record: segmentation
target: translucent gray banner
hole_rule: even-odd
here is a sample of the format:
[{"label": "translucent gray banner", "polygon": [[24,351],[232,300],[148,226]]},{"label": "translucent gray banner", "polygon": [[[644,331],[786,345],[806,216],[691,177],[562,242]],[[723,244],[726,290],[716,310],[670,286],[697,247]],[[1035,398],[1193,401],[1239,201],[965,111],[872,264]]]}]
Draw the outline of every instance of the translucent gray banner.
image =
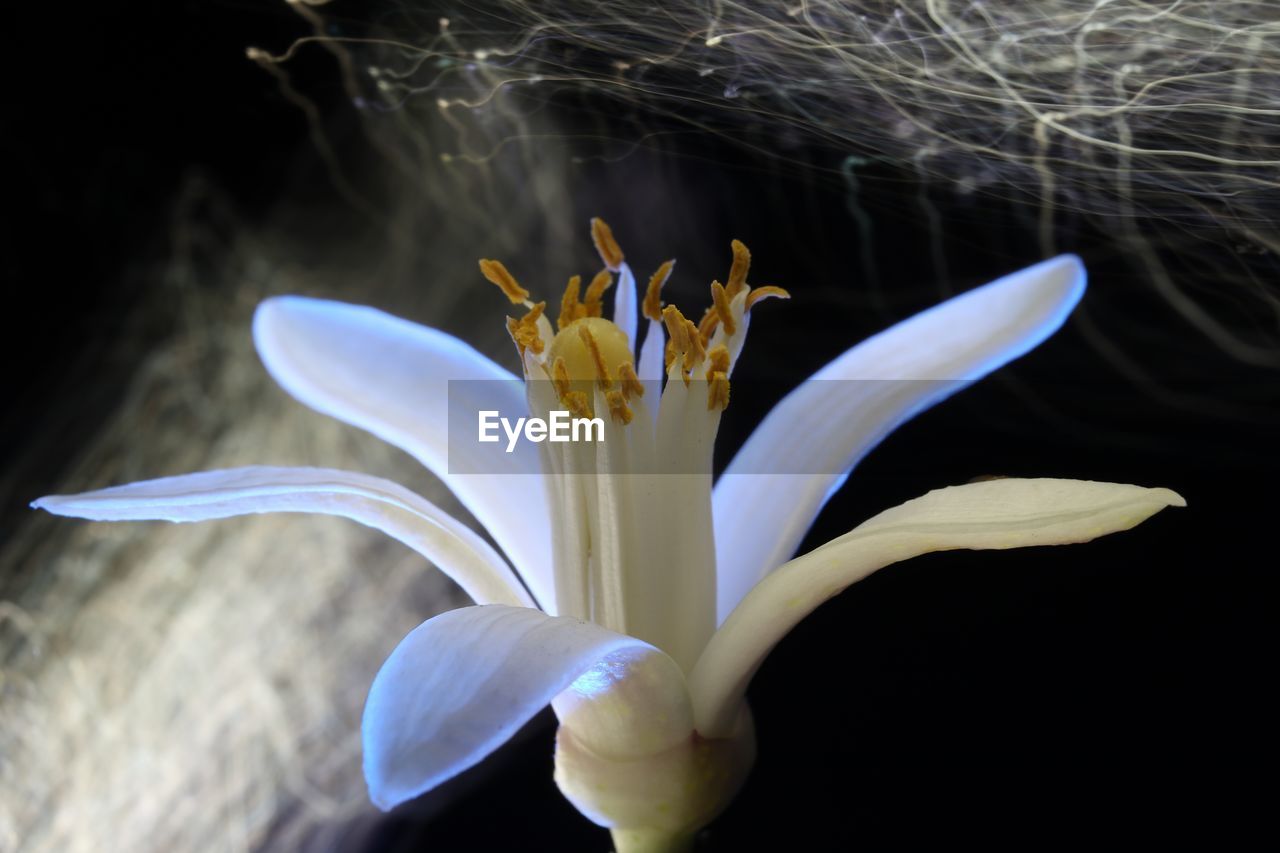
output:
[{"label": "translucent gray banner", "polygon": [[[595,418],[575,418],[563,404],[541,416],[531,415],[525,394],[531,390],[549,400],[559,399],[549,381],[529,390],[523,381],[451,380],[448,398],[448,473],[530,475],[550,466],[577,474],[701,474],[710,471],[711,453],[708,445],[708,382],[692,379],[687,387],[683,421],[646,426],[642,404],[632,400],[634,420],[623,426],[606,411],[589,413]],[[735,456],[731,472],[738,475],[838,475],[851,455],[875,445],[898,425],[970,383],[964,380],[808,380],[798,385],[732,380],[730,406],[719,415],[727,427],[735,417],[747,418],[749,424],[731,424],[739,435],[746,426],[763,431]],[[659,402],[656,387],[649,387],[642,399],[652,421]],[[757,401],[778,401],[762,420]],[[734,407],[738,398],[750,398],[754,405]],[[567,469],[561,469],[558,460],[566,460]]]}]

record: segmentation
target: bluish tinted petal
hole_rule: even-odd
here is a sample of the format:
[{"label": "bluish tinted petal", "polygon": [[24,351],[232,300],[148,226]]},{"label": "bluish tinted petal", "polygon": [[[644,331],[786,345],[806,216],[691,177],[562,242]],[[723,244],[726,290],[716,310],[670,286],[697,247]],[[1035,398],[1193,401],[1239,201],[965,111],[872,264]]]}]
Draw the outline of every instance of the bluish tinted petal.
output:
[{"label": "bluish tinted petal", "polygon": [[270,374],[293,396],[310,407],[367,430],[412,454],[442,479],[501,546],[544,607],[554,607],[546,499],[535,446],[525,441],[501,459],[503,473],[495,473],[490,459],[472,458],[473,454],[500,446],[463,441],[448,445],[450,406],[462,411],[496,410],[512,418],[528,415],[522,381],[455,337],[366,307],[299,297],[278,297],[263,302],[254,318],[254,336],[257,349]]},{"label": "bluish tinted petal", "polygon": [[636,282],[629,265],[624,262],[621,267],[615,295],[613,322],[622,329],[631,345],[633,355],[637,353],[638,310]]},{"label": "bluish tinted petal", "polygon": [[76,495],[43,497],[31,505],[55,514],[101,521],[150,520],[190,522],[267,512],[300,512],[341,516],[385,532],[422,554],[458,583],[476,602],[532,606],[533,602],[505,561],[479,536],[426,499],[390,481],[358,473],[331,469],[254,466],[155,479]]},{"label": "bluish tinted petal", "polygon": [[1054,479],[1000,479],[937,490],[884,512],[838,538],[780,567],[749,592],[713,637],[689,678],[699,732],[712,737],[731,725],[748,682],[771,648],[806,615],[843,589],[883,567],[929,552],[960,549],[1001,549],[1082,542],[1133,527],[1167,506],[1185,506],[1185,501],[1171,490],[1110,483]]},{"label": "bluish tinted petal", "polygon": [[975,380],[1032,349],[1058,329],[1084,293],[1085,273],[1078,257],[1061,255],[949,300],[862,342],[827,365],[778,404],[748,439],[717,484],[714,497],[715,532],[718,557],[718,619],[723,620],[755,583],[791,556],[830,495],[842,485],[850,470],[866,453],[902,423]]},{"label": "bluish tinted petal", "polygon": [[574,684],[600,662],[618,654],[662,654],[639,640],[612,632],[595,624],[521,608],[492,606],[464,608],[441,614],[413,630],[392,653],[372,683],[363,718],[364,770],[372,801],[386,810],[421,794],[470,767],[501,745],[552,699],[572,685],[580,695],[610,688],[611,679],[588,677]]}]

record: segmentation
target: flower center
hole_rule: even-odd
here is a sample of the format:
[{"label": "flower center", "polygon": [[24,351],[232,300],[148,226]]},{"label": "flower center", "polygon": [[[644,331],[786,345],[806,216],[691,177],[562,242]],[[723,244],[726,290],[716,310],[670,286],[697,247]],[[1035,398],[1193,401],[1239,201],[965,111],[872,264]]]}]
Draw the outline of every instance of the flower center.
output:
[{"label": "flower center", "polygon": [[[709,306],[696,323],[661,297],[674,263],[670,260],[658,266],[640,300],[633,274],[607,225],[595,218],[591,232],[602,266],[592,278],[570,277],[556,309],[537,301],[498,260],[480,260],[480,272],[525,312],[506,321],[522,361],[529,412],[544,419],[555,410],[603,420],[601,441],[543,444],[540,450],[551,509],[555,612],[589,620],[649,642],[668,653],[688,673],[716,625],[714,522],[712,512],[712,450],[721,415],[729,403],[731,369],[743,348],[752,304],[769,297],[787,298],[786,290],[748,285],[750,253],[740,241],[732,241],[733,262],[724,283],[711,282]],[[612,323],[603,305],[616,282]],[[646,321],[641,347],[635,327]]]}]

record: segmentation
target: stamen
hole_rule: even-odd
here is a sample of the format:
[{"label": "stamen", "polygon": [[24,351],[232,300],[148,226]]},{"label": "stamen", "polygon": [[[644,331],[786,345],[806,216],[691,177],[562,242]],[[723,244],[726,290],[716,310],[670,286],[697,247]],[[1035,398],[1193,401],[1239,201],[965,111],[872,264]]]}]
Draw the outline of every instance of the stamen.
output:
[{"label": "stamen", "polygon": [[750,310],[754,304],[768,298],[790,299],[791,297],[788,291],[780,287],[774,286],[761,286],[750,290],[745,301],[745,310]]},{"label": "stamen", "polygon": [[581,391],[570,391],[561,398],[561,402],[567,409],[573,417],[582,418],[589,418],[594,416],[586,393]]},{"label": "stamen", "polygon": [[596,339],[585,324],[578,328],[579,337],[587,349],[594,364],[597,380],[602,388],[606,390],[612,388],[613,383]]},{"label": "stamen", "polygon": [[689,351],[690,345],[688,338],[688,325],[686,319],[675,305],[668,305],[663,310],[662,317],[669,336],[668,366],[676,353],[682,355]]},{"label": "stamen", "polygon": [[675,261],[671,259],[662,263],[650,279],[646,291],[642,305],[642,315],[651,320],[658,321],[662,320],[662,303],[660,297],[661,291],[672,271]]},{"label": "stamen", "polygon": [[571,391],[571,381],[565,361],[563,357],[557,357],[554,362],[552,370],[552,376],[553,386],[558,398],[562,400],[566,398]]},{"label": "stamen", "polygon": [[751,259],[751,254],[745,245],[741,241],[734,239],[731,244],[733,255],[733,260],[727,284],[725,289],[730,301],[746,286],[746,281]]},{"label": "stamen", "polygon": [[686,319],[684,323],[686,328],[686,336],[689,342],[689,348],[684,357],[683,367],[686,372],[690,372],[695,367],[702,362],[706,355],[706,351],[697,328],[691,321]]},{"label": "stamen", "polygon": [[719,323],[719,316],[713,304],[713,306],[707,308],[699,323],[698,328],[699,335],[704,345],[709,341]]},{"label": "stamen", "polygon": [[715,373],[720,373],[727,374],[730,364],[730,354],[728,348],[723,343],[708,352],[708,356],[709,364],[707,374],[709,381]]},{"label": "stamen", "polygon": [[602,297],[604,293],[614,282],[610,271],[606,268],[597,273],[589,285],[583,301],[585,312],[583,316],[601,317],[603,313]]},{"label": "stamen", "polygon": [[621,421],[624,425],[630,423],[633,418],[633,413],[628,404],[622,391],[608,391],[605,396],[611,415],[614,420]]},{"label": "stamen", "polygon": [[711,287],[714,308],[726,335],[733,335],[736,331],[736,326],[730,308],[730,296],[726,288],[717,281],[713,281]]},{"label": "stamen", "polygon": [[514,277],[500,261],[487,259],[480,259],[479,264],[480,271],[486,279],[500,288],[510,301],[514,304],[523,304],[529,299],[529,291],[520,286]]},{"label": "stamen", "polygon": [[533,305],[528,313],[518,321],[508,316],[507,323],[508,332],[517,346],[522,360],[527,349],[532,349],[535,355],[541,355],[546,346],[538,329],[538,320],[542,315],[546,306],[546,302],[540,302]]},{"label": "stamen", "polygon": [[722,372],[715,372],[708,379],[708,411],[718,408],[722,410],[726,408],[729,402],[729,383],[727,375]]},{"label": "stamen", "polygon": [[624,256],[612,233],[610,227],[599,217],[591,219],[591,232],[593,242],[603,262],[608,269],[614,272],[620,271]]},{"label": "stamen", "polygon": [[557,328],[561,330],[574,321],[584,315],[579,297],[581,277],[575,274],[569,280],[562,298],[560,311],[557,321]]},{"label": "stamen", "polygon": [[633,365],[629,362],[624,362],[618,366],[618,374],[622,393],[628,398],[633,396],[642,397],[645,392],[644,386],[640,381]]}]

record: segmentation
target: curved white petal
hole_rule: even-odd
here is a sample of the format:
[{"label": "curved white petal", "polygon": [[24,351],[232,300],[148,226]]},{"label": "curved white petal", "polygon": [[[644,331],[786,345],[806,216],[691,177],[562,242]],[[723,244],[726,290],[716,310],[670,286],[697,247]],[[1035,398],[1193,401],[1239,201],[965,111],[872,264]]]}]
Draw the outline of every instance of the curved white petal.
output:
[{"label": "curved white petal", "polygon": [[1081,542],[1133,527],[1167,506],[1185,506],[1185,500],[1170,490],[1129,485],[1057,479],[1002,479],[940,489],[881,513],[855,529],[774,571],[746,596],[712,638],[689,679],[699,731],[711,737],[728,726],[751,677],[772,647],[797,623],[826,600],[880,568],[927,552],[960,549],[1000,549]]},{"label": "curved white petal", "polygon": [[906,420],[1038,345],[1061,326],[1084,292],[1085,272],[1078,257],[1064,255],[1017,272],[935,306],[857,345],[814,374],[776,406],[744,444],[716,485],[714,500],[718,574],[718,618],[722,621],[755,583],[792,555],[828,498],[842,485],[851,468],[871,449]]},{"label": "curved white petal", "polygon": [[621,267],[615,295],[613,322],[626,334],[634,355],[637,351],[638,310],[636,282],[629,265],[624,262]]},{"label": "curved white petal", "polygon": [[[543,607],[554,608],[547,512],[536,447],[520,441],[512,454],[503,454],[504,443],[478,445],[471,434],[449,445],[450,423],[475,431],[475,411],[495,410],[512,419],[528,415],[522,382],[459,339],[364,306],[289,296],[268,299],[259,306],[254,319],[254,341],[266,368],[285,390],[311,408],[367,430],[410,453],[441,478],[505,551]],[[483,449],[499,455],[501,474],[492,457],[480,454]]]},{"label": "curved white petal", "polygon": [[593,686],[590,673],[597,663],[618,653],[663,654],[638,640],[606,630],[598,625],[565,617],[551,617],[532,609],[491,606],[462,608],[436,616],[407,635],[384,664],[371,686],[363,717],[364,770],[372,801],[385,810],[419,795],[479,762],[513,735],[527,721],[572,684],[582,692],[610,689],[608,678]]},{"label": "curved white petal", "polygon": [[76,495],[42,497],[31,505],[58,515],[101,521],[148,520],[191,522],[268,512],[318,513],[345,517],[381,531],[413,548],[445,572],[479,603],[498,603],[529,607],[534,603],[504,560],[481,537],[424,498],[390,481],[353,472],[321,468],[252,466],[155,479]]}]

